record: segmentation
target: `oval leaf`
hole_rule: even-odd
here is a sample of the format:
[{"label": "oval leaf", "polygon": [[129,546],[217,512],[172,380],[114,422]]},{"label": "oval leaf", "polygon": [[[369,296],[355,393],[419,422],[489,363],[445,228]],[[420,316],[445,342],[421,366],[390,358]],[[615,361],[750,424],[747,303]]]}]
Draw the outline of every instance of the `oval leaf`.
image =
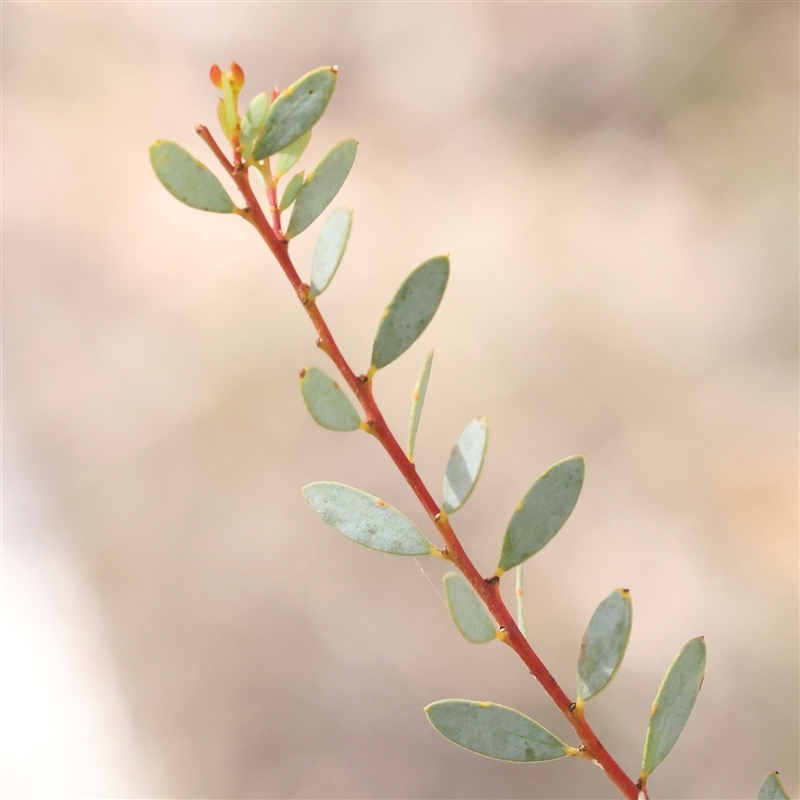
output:
[{"label": "oval leaf", "polygon": [[439,306],[449,278],[449,260],[447,256],[437,256],[426,261],[408,276],[383,314],[374,342],[372,354],[372,371],[385,367],[409,348],[422,333],[430,322]]},{"label": "oval leaf", "polygon": [[632,622],[632,606],[629,589],[620,589],[613,592],[600,603],[590,621],[582,641],[578,665],[578,698],[582,701],[586,701],[600,692],[613,678],[623,658],[629,641]]},{"label": "oval leaf", "polygon": [[241,122],[240,135],[240,143],[242,150],[242,156],[246,161],[252,153],[255,141],[263,130],[270,105],[270,96],[266,93],[260,93],[253,98]]},{"label": "oval leaf", "polygon": [[392,554],[414,556],[431,554],[435,549],[414,524],[401,513],[378,498],[347,485],[331,482],[316,482],[303,487],[303,493],[314,511],[329,525],[348,538],[371,549]]},{"label": "oval leaf", "polygon": [[300,189],[286,233],[287,239],[297,235],[307,228],[325,209],[335,197],[348,175],[356,156],[357,142],[352,139],[345,139],[336,144],[323,158],[317,166],[308,176]]},{"label": "oval leaf", "polygon": [[314,420],[323,427],[337,431],[351,431],[360,428],[360,418],[352,403],[335,381],[322,371],[316,368],[312,367],[302,370],[300,378],[300,387],[305,404]]},{"label": "oval leaf", "polygon": [[352,212],[348,209],[342,208],[333,212],[324,225],[315,244],[312,256],[310,279],[310,294],[317,297],[326,289],[333,277],[341,261],[348,241],[352,223]]},{"label": "oval leaf", "polygon": [[778,772],[772,772],[764,781],[757,796],[757,800],[789,800],[789,797],[784,788],[778,776]]},{"label": "oval leaf", "polygon": [[681,734],[695,703],[703,681],[706,662],[706,648],[703,636],[690,641],[682,650],[666,674],[653,705],[644,748],[642,771],[642,778],[646,779],[662,762],[672,749]]},{"label": "oval leaf", "polygon": [[287,147],[313,127],[323,114],[334,91],[337,78],[337,68],[328,66],[310,72],[279,94],[270,107],[265,123],[264,130],[254,149],[253,157],[258,161],[270,156]]},{"label": "oval leaf", "polygon": [[299,172],[290,179],[285,188],[279,204],[279,210],[282,211],[286,210],[295,200],[299,191],[303,184],[303,172]]},{"label": "oval leaf", "polygon": [[280,151],[277,156],[275,177],[280,178],[293,168],[302,155],[310,141],[311,135],[311,129],[288,146]]},{"label": "oval leaf", "polygon": [[176,198],[190,207],[217,213],[232,213],[234,209],[233,202],[217,177],[205,166],[177,143],[166,140],[158,140],[150,146],[150,158],[152,166],[157,176],[166,189]]},{"label": "oval leaf", "polygon": [[427,355],[421,369],[412,397],[412,402],[408,437],[407,454],[409,460],[413,462],[413,451],[417,432],[429,380],[433,356],[433,349]]},{"label": "oval leaf", "polygon": [[452,618],[460,632],[470,642],[480,644],[495,639],[497,630],[485,606],[463,575],[457,572],[450,572],[444,576],[445,593]]},{"label": "oval leaf", "polygon": [[554,760],[571,754],[573,750],[536,722],[517,711],[497,704],[462,700],[443,700],[432,703],[424,709],[433,727],[446,738],[458,745],[478,754],[505,761],[530,762]]},{"label": "oval leaf", "polygon": [[488,441],[488,417],[482,416],[471,421],[464,430],[457,444],[453,449],[445,471],[443,487],[443,508],[447,514],[457,511],[466,501],[475,487],[483,465]]},{"label": "oval leaf", "polygon": [[563,526],[575,506],[583,484],[585,469],[583,457],[575,456],[555,464],[536,481],[521,502],[511,519],[504,538],[497,574],[501,574],[511,568],[518,565],[542,549]]}]

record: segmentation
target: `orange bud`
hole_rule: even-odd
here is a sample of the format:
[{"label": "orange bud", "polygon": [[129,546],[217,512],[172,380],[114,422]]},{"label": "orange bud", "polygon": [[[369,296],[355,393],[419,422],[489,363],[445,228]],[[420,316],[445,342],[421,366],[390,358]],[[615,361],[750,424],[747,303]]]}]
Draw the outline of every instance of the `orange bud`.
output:
[{"label": "orange bud", "polygon": [[231,62],[231,71],[230,73],[232,86],[235,92],[240,91],[245,81],[245,76],[241,67],[235,62]]},{"label": "orange bud", "polygon": [[210,77],[212,84],[218,88],[222,89],[222,75],[220,67],[216,64],[213,64],[210,70]]},{"label": "orange bud", "polygon": [[275,86],[272,93],[272,100],[274,101],[279,96],[280,92],[280,91],[277,86]]}]

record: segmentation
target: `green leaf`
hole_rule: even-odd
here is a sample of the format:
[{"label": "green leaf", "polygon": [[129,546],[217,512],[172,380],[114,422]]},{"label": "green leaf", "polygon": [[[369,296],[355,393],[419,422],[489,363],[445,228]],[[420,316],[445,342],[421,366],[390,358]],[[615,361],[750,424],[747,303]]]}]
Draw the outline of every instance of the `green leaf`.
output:
[{"label": "green leaf", "polygon": [[349,173],[355,158],[357,149],[357,142],[352,139],[345,139],[336,144],[323,158],[317,166],[307,177],[298,194],[293,213],[286,232],[286,239],[292,238],[307,228],[325,209],[337,194]]},{"label": "green leaf", "polygon": [[220,182],[212,172],[177,143],[166,140],[158,140],[150,146],[150,158],[152,166],[157,176],[166,189],[176,198],[190,207],[217,213],[231,213],[235,210],[233,202]]},{"label": "green leaf", "polygon": [[279,203],[279,211],[285,211],[295,200],[299,191],[303,184],[304,173],[302,172],[296,174],[290,179],[285,188],[281,199]]},{"label": "green leaf", "polygon": [[632,606],[629,589],[618,589],[603,600],[594,612],[582,641],[578,665],[578,698],[584,702],[596,695],[612,680],[622,661],[630,638],[632,619]]},{"label": "green leaf", "polygon": [[242,157],[246,160],[250,157],[256,140],[263,130],[270,105],[270,95],[266,93],[260,93],[253,98],[241,122],[240,133],[240,142],[242,149]]},{"label": "green leaf", "polygon": [[468,641],[478,644],[484,643],[495,639],[497,630],[483,603],[465,578],[459,572],[449,572],[444,577],[445,592],[450,612],[454,622],[461,633]]},{"label": "green leaf", "polygon": [[498,575],[518,565],[539,551],[550,541],[566,522],[576,503],[582,487],[585,469],[583,457],[575,456],[555,464],[536,481],[516,509],[506,530],[497,571]]},{"label": "green leaf", "polygon": [[478,754],[505,761],[530,762],[554,760],[576,752],[536,722],[517,711],[498,704],[453,699],[434,702],[424,709],[433,727],[446,738],[458,745]]},{"label": "green leaf", "polygon": [[414,556],[431,554],[435,549],[414,524],[401,513],[380,499],[347,485],[331,482],[316,482],[303,487],[303,493],[314,511],[329,525],[348,538],[371,549],[392,554]]},{"label": "green leaf", "polygon": [[275,177],[280,178],[293,168],[302,155],[310,141],[311,135],[311,130],[308,131],[278,153],[276,164],[276,172]]},{"label": "green leaf", "polygon": [[449,260],[447,256],[437,256],[426,261],[411,273],[400,287],[392,301],[383,314],[374,342],[371,362],[373,371],[383,368],[397,358],[410,347],[423,332],[433,317],[440,304],[449,276]]},{"label": "green leaf", "polygon": [[703,636],[689,641],[682,650],[666,674],[653,705],[645,743],[642,768],[642,778],[646,779],[662,762],[672,749],[681,734],[695,703],[703,681],[706,662],[706,648]]},{"label": "green leaf", "polygon": [[314,420],[323,427],[337,431],[351,431],[360,428],[360,418],[352,403],[335,381],[322,371],[313,367],[302,370],[300,377],[300,386],[304,402]]},{"label": "green leaf", "polygon": [[464,430],[458,442],[452,451],[445,472],[443,487],[443,507],[446,513],[450,514],[461,508],[472,492],[477,482],[484,462],[488,439],[488,417],[482,416],[471,421]]},{"label": "green leaf", "polygon": [[328,66],[317,69],[309,73],[280,93],[271,106],[265,123],[264,130],[255,147],[253,157],[259,161],[275,154],[295,141],[313,127],[323,114],[335,88],[337,77],[337,68]]},{"label": "green leaf", "polygon": [[764,781],[760,789],[756,800],[789,800],[789,797],[784,788],[776,771],[768,775]]},{"label": "green leaf", "polygon": [[217,110],[220,126],[226,139],[230,141],[232,137],[234,125],[236,121],[229,118],[229,106],[224,97],[219,99]]},{"label": "green leaf", "polygon": [[352,223],[352,212],[344,207],[333,212],[324,225],[315,244],[312,256],[310,280],[310,296],[318,296],[326,289],[333,277],[341,261],[348,241]]},{"label": "green leaf", "polygon": [[409,460],[413,462],[413,452],[417,431],[419,424],[430,375],[434,350],[430,350],[423,363],[412,397],[412,402],[408,437],[407,454]]}]

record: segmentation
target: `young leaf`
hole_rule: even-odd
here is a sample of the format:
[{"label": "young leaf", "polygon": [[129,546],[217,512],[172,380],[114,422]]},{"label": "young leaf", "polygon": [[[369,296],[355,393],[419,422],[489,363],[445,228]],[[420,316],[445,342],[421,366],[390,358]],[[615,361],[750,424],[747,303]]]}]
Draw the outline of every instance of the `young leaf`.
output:
[{"label": "young leaf", "polygon": [[233,202],[220,182],[212,172],[177,143],[166,140],[158,140],[150,146],[150,158],[152,166],[157,176],[166,189],[176,198],[190,207],[217,213],[232,213],[234,209]]},{"label": "young leaf", "polygon": [[445,592],[450,612],[456,626],[464,637],[470,642],[480,644],[495,639],[497,630],[484,605],[465,578],[459,572],[449,572],[444,577]]},{"label": "young leaf", "polygon": [[350,431],[358,429],[360,425],[360,418],[352,403],[335,381],[322,371],[313,367],[302,370],[300,377],[300,386],[304,402],[314,420],[323,427],[337,431]]},{"label": "young leaf", "polygon": [[630,636],[632,620],[632,606],[629,589],[620,589],[613,592],[602,601],[592,616],[582,641],[578,663],[578,698],[585,702],[600,692],[613,678],[624,656]]},{"label": "young leaf", "polygon": [[293,168],[304,152],[311,138],[311,130],[308,131],[282,150],[277,155],[275,177],[280,178]]},{"label": "young leaf", "polygon": [[641,776],[644,780],[659,766],[672,749],[682,732],[695,703],[703,681],[706,662],[706,648],[703,636],[689,641],[682,650],[666,674],[653,705],[645,743]]},{"label": "young leaf", "polygon": [[242,149],[242,155],[245,161],[250,157],[256,140],[263,130],[270,105],[270,95],[266,93],[260,93],[253,98],[241,122],[240,137],[240,142]]},{"label": "young leaf", "polygon": [[410,461],[413,461],[413,451],[417,432],[429,380],[434,350],[430,350],[423,363],[412,397],[412,402],[408,437],[407,454]]},{"label": "young leaf", "polygon": [[488,441],[488,417],[482,416],[471,421],[464,430],[458,442],[452,451],[445,472],[443,487],[443,507],[445,512],[451,514],[461,508],[475,487],[483,465]]},{"label": "young leaf", "polygon": [[544,473],[532,486],[515,511],[506,530],[497,571],[498,575],[518,565],[539,551],[550,541],[566,522],[576,503],[582,487],[585,469],[583,457],[576,456],[557,463]]},{"label": "young leaf", "polygon": [[756,800],[789,800],[789,797],[784,788],[778,776],[778,772],[771,772],[764,781],[758,793]]},{"label": "young leaf", "polygon": [[253,158],[258,161],[273,155],[288,146],[313,127],[323,114],[335,88],[337,77],[337,67],[322,67],[309,73],[280,93],[269,109],[263,132],[254,149]]},{"label": "young leaf", "polygon": [[219,99],[217,109],[218,119],[225,138],[229,141],[231,140],[235,123],[235,119],[229,119],[229,105],[224,97]]},{"label": "young leaf", "polygon": [[402,284],[382,316],[373,346],[371,365],[374,371],[384,367],[396,359],[411,346],[427,327],[439,306],[449,278],[449,260],[447,256],[437,256],[426,261],[411,273]]},{"label": "young leaf", "polygon": [[414,556],[431,554],[435,549],[414,524],[401,513],[380,499],[347,485],[331,482],[316,482],[303,487],[303,492],[312,509],[330,526],[351,540],[375,550],[392,554]]},{"label": "young leaf", "polygon": [[497,704],[454,699],[434,702],[424,709],[433,727],[446,738],[458,745],[473,752],[495,759],[518,762],[530,762],[554,760],[576,752],[536,722],[517,711]]},{"label": "young leaf", "polygon": [[285,188],[281,199],[279,203],[279,211],[285,211],[295,200],[299,191],[303,184],[304,173],[302,172],[296,174],[290,179]]},{"label": "young leaf", "polygon": [[300,189],[286,233],[286,239],[291,238],[302,232],[321,214],[334,198],[343,184],[349,173],[355,158],[357,149],[357,142],[352,139],[345,139],[336,144],[323,158],[317,166],[308,176]]},{"label": "young leaf", "polygon": [[315,244],[312,256],[310,279],[310,296],[318,296],[326,289],[333,277],[341,261],[348,241],[352,223],[352,212],[344,207],[333,212],[324,225]]}]

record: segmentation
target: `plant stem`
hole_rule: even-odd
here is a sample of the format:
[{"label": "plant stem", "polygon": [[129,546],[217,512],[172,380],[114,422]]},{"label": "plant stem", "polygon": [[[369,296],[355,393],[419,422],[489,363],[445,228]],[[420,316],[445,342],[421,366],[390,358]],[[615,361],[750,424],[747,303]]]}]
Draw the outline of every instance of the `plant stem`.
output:
[{"label": "plant stem", "polygon": [[280,215],[274,225],[270,224],[252,190],[246,166],[238,159],[232,164],[222,152],[205,126],[198,125],[195,130],[211,149],[236,184],[247,205],[240,212],[258,231],[282,268],[310,318],[318,334],[317,346],[328,355],[351,389],[365,412],[367,425],[395,464],[437,528],[445,544],[444,554],[463,574],[481,598],[500,627],[501,639],[516,652],[571,725],[582,742],[581,756],[599,766],[627,800],[638,800],[642,795],[648,800],[647,794],[626,774],[600,741],[586,720],[582,708],[577,709],[524,637],[501,596],[498,577],[484,579],[469,559],[449,521],[428,489],[388,426],[374,398],[371,379],[365,375],[357,376],[340,351],[307,285],[300,278],[288,253],[288,242],[280,231]]}]

